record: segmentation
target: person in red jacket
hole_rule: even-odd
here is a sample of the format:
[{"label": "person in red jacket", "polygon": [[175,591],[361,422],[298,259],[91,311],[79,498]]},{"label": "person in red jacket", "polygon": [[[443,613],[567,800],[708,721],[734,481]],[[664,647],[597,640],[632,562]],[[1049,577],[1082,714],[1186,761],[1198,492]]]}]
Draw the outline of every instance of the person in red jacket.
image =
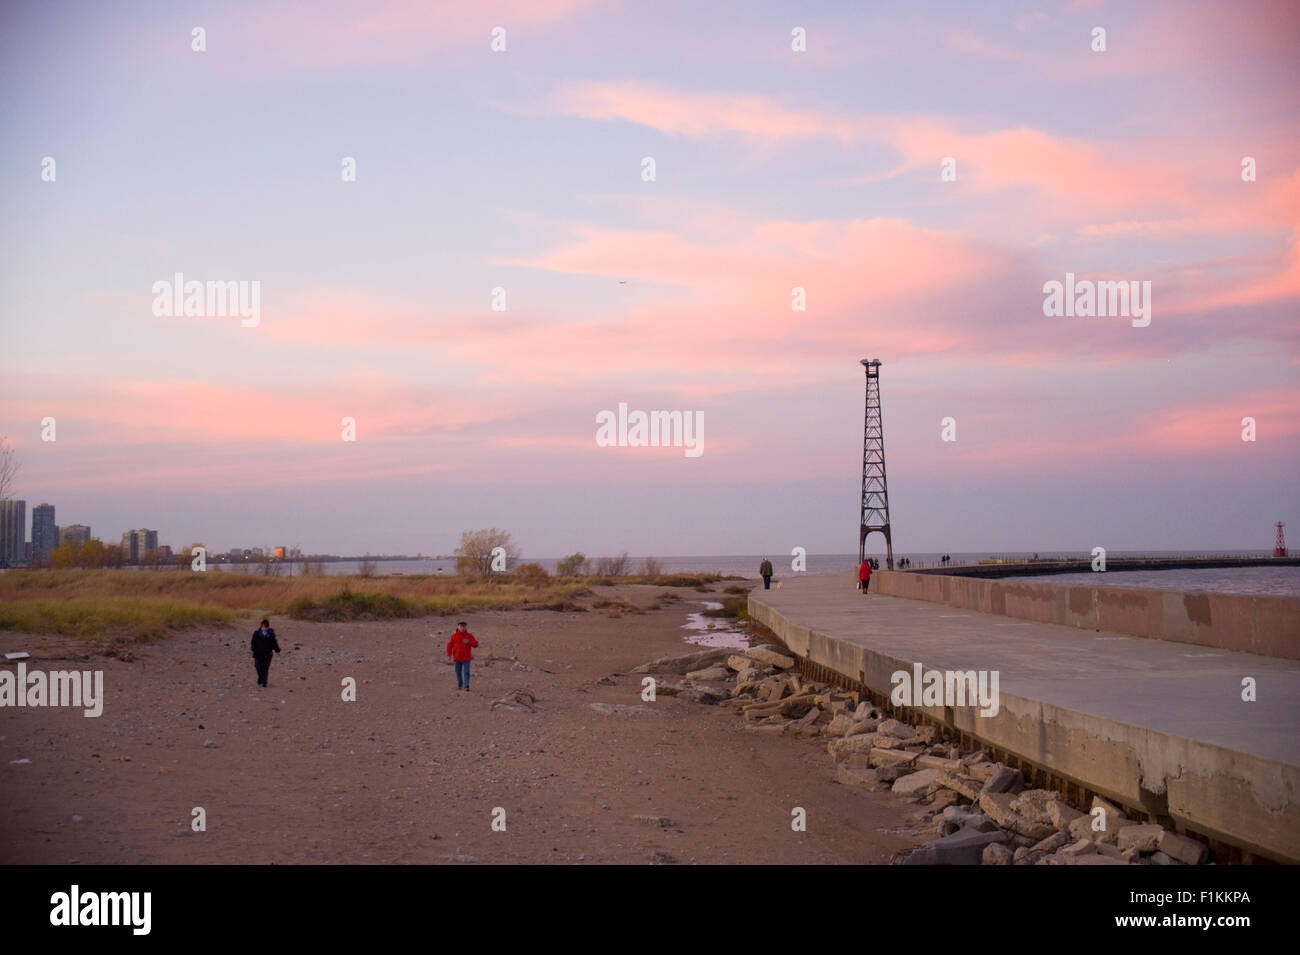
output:
[{"label": "person in red jacket", "polygon": [[867,593],[872,570],[869,559],[864,559],[859,570],[859,576],[860,588],[864,595]]},{"label": "person in red jacket", "polygon": [[477,641],[473,635],[467,631],[467,622],[461,621],[451,636],[446,648],[447,659],[454,659],[458,689],[469,690],[470,676],[471,648],[479,647]]}]

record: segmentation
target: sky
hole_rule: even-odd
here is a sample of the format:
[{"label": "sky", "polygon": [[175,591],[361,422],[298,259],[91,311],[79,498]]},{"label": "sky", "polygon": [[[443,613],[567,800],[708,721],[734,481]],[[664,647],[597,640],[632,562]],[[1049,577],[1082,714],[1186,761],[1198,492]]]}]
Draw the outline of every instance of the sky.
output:
[{"label": "sky", "polygon": [[[854,552],[857,544],[865,359],[879,359],[894,552],[1270,549],[1276,520],[1300,530],[1300,7],[1287,1],[1179,2],[640,3],[587,0],[152,3],[50,3],[0,5],[0,427],[22,463],[13,494],[113,543],[126,528],[155,527],[172,547],[296,546],[315,553],[448,553],[467,528],[504,527],[527,556]],[[597,417],[620,406],[703,419],[701,452],[597,441]],[[1046,283],[1075,281],[1150,283],[1150,323],[1123,316],[1045,314]],[[258,315],[165,314],[154,285],[184,281],[258,283]]]}]

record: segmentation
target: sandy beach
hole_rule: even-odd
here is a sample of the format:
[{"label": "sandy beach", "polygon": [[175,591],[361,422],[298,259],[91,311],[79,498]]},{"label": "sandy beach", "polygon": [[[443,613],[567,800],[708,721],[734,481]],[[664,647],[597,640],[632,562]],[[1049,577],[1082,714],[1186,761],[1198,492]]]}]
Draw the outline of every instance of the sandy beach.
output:
[{"label": "sandy beach", "polygon": [[[824,742],[753,732],[729,711],[663,695],[641,716],[601,714],[590,703],[640,704],[641,679],[631,668],[657,657],[700,649],[684,642],[686,616],[711,595],[683,588],[680,601],[647,611],[499,611],[465,614],[478,640],[471,692],[458,692],[442,648],[459,615],[375,622],[309,623],[273,617],[283,652],[272,665],[268,689],[257,688],[247,641],[261,614],[251,614],[236,628],[196,628],[135,649],[129,661],[93,654],[75,639],[1,633],[5,648],[31,651],[28,668],[104,670],[104,715],[87,719],[79,709],[0,709],[0,861],[11,864],[268,863],[881,863],[931,837],[917,821],[918,806],[889,792],[869,792],[837,784]],[[649,608],[662,586],[596,587],[581,603],[623,599]],[[491,709],[490,702],[524,687],[538,698],[536,713]],[[791,831],[792,808],[806,809],[807,832]],[[356,680],[356,702],[341,699],[346,676]],[[190,828],[196,806],[206,813],[206,832]],[[491,827],[497,809],[504,809],[505,832]]]}]

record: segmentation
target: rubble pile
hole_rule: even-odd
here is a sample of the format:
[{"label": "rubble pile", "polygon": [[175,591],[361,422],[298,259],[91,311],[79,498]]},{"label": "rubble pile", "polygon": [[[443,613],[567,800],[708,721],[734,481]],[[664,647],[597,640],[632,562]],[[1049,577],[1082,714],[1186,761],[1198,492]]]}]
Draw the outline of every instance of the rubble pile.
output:
[{"label": "rubble pile", "polygon": [[889,790],[920,805],[936,837],[913,851],[903,864],[1068,865],[1194,865],[1206,863],[1209,851],[1202,842],[1155,825],[1130,819],[1117,807],[1097,796],[1086,814],[1071,806],[1054,790],[1027,788],[1020,771],[993,761],[985,751],[964,752],[932,724],[916,726],[888,717],[856,691],[841,690],[824,683],[804,681],[795,670],[798,661],[778,646],[765,645],[743,650],[709,650],[657,660],[637,668],[635,672],[676,676],[682,679],[657,677],[656,693],[734,708],[752,732],[824,739],[839,783],[872,791]]}]

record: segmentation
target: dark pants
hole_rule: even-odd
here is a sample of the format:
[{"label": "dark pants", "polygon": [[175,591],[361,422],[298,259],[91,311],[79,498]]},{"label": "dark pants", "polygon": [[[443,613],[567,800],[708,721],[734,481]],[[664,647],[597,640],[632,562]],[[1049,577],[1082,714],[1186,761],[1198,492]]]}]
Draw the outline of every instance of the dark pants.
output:
[{"label": "dark pants", "polygon": [[271,662],[271,658],[269,655],[265,657],[255,656],[254,660],[258,678],[258,684],[262,686],[267,686],[268,675]]},{"label": "dark pants", "polygon": [[869,584],[869,579],[860,581],[861,587],[861,591],[865,594],[867,593]]},{"label": "dark pants", "polygon": [[468,688],[470,680],[470,667],[471,661],[455,661],[455,669],[458,688],[462,686]]},{"label": "dark pants", "polygon": [[764,587],[766,589],[770,589],[771,575],[763,575]]}]

